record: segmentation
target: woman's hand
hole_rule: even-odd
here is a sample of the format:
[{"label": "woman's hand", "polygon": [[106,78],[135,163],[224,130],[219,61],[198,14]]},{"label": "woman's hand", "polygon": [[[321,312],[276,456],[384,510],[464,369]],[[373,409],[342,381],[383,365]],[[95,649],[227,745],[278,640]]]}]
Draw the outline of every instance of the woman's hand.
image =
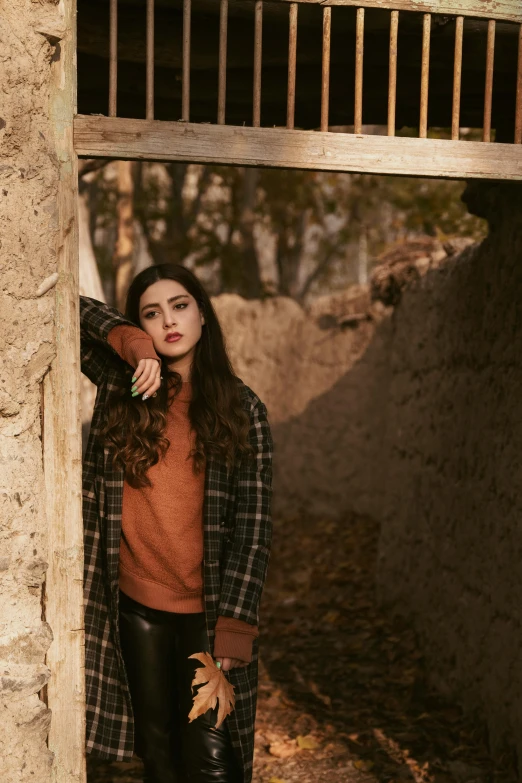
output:
[{"label": "woman's hand", "polygon": [[132,396],[142,395],[146,393],[150,397],[158,390],[161,384],[161,360],[152,358],[140,359],[132,378]]},{"label": "woman's hand", "polygon": [[229,671],[229,670],[237,667],[240,668],[244,667],[248,665],[248,663],[238,659],[226,657],[216,657],[215,660],[217,662],[221,662],[221,669],[224,671]]}]

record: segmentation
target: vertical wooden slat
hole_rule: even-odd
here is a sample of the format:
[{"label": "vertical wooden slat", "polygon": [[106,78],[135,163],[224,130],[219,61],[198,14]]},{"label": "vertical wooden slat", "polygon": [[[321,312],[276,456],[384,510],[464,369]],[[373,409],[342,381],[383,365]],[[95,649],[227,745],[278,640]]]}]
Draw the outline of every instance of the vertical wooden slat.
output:
[{"label": "vertical wooden slat", "polygon": [[460,115],[461,83],[462,75],[462,57],[464,16],[456,16],[454,55],[454,69],[453,88],[452,111],[452,125],[451,138],[457,141],[459,137]]},{"label": "vertical wooden slat", "polygon": [[295,97],[296,75],[296,63],[297,31],[298,5],[296,2],[291,2],[289,12],[289,45],[288,68],[287,110],[287,128],[293,129],[295,120]]},{"label": "vertical wooden slat", "polygon": [[260,127],[261,101],[261,77],[262,55],[262,30],[263,4],[262,0],[256,0],[254,15],[255,13],[254,53],[253,108],[253,127]]},{"label": "vertical wooden slat", "polygon": [[117,112],[117,9],[117,0],[110,0],[110,51],[109,74],[109,116],[115,117]]},{"label": "vertical wooden slat", "polygon": [[146,11],[146,119],[154,119],[154,0],[147,0]]},{"label": "vertical wooden slat", "polygon": [[399,11],[391,11],[390,24],[389,61],[388,109],[388,128],[387,132],[388,136],[395,136],[396,98],[397,59],[398,24],[399,18]]},{"label": "vertical wooden slat", "polygon": [[491,124],[492,102],[493,79],[494,59],[495,31],[495,20],[489,20],[488,24],[486,62],[485,90],[484,105],[483,136],[483,141],[490,142],[491,138]]},{"label": "vertical wooden slat", "polygon": [[329,103],[330,62],[331,28],[331,7],[324,6],[323,9],[323,36],[322,59],[321,99],[321,131],[328,131]]},{"label": "vertical wooden slat", "polygon": [[187,122],[190,120],[190,55],[191,33],[191,0],[183,0],[183,38],[182,61],[182,119]]},{"label": "vertical wooden slat", "polygon": [[355,94],[354,117],[354,133],[359,134],[362,132],[362,110],[363,88],[363,68],[364,46],[364,8],[357,8],[356,17],[356,44],[355,67]]},{"label": "vertical wooden slat", "polygon": [[423,14],[422,58],[421,77],[420,111],[419,130],[419,135],[422,139],[427,137],[428,100],[429,76],[430,37],[431,23],[431,14]]},{"label": "vertical wooden slat", "polygon": [[219,40],[219,61],[218,84],[218,124],[225,124],[226,89],[226,74],[227,52],[228,7],[228,0],[220,0],[220,17]]},{"label": "vertical wooden slat", "polygon": [[515,143],[519,144],[522,143],[522,23],[519,27],[518,52],[517,78],[516,89],[515,129],[514,138]]},{"label": "vertical wooden slat", "polygon": [[[51,142],[57,167],[57,191],[53,205],[56,209],[56,264],[53,270],[59,274],[56,288],[46,295],[49,299],[42,311],[53,302],[55,331],[54,358],[42,381],[43,392],[42,443],[45,495],[41,502],[48,522],[45,560],[49,563],[45,583],[44,619],[51,626],[53,638],[44,660],[52,672],[47,688],[48,705],[52,715],[47,743],[54,764],[48,772],[54,783],[86,783],[85,748],[85,664],[83,590],[84,538],[82,515],[82,467],[80,381],[78,194],[78,160],[73,143],[73,123],[77,108],[76,63],[76,1],[68,0],[62,4],[60,53],[50,61],[49,119],[53,137]],[[30,779],[32,771],[30,763],[21,776]]]}]

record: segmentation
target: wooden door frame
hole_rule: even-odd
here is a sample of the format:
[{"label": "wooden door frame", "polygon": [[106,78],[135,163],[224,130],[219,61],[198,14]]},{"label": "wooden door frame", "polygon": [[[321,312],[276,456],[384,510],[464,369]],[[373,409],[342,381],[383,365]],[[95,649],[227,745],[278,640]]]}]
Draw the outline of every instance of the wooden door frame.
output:
[{"label": "wooden door frame", "polygon": [[86,783],[85,744],[85,663],[83,601],[83,575],[82,464],[80,390],[79,289],[78,200],[78,159],[73,142],[73,122],[77,107],[76,38],[76,0],[63,0],[63,29],[58,31],[52,63],[49,107],[57,169],[57,281],[54,288],[55,306],[55,357],[43,382],[42,450],[48,538],[48,568],[44,587],[43,616],[52,629],[53,639],[45,658],[51,673],[47,688],[47,705],[53,711],[47,745],[54,755],[51,777],[52,783]]},{"label": "wooden door frame", "polygon": [[280,128],[266,128],[83,115],[77,115],[74,121],[74,146],[79,157],[103,157],[115,159],[178,161],[230,165],[368,173],[459,179],[522,180],[522,145],[514,144],[342,133]]}]

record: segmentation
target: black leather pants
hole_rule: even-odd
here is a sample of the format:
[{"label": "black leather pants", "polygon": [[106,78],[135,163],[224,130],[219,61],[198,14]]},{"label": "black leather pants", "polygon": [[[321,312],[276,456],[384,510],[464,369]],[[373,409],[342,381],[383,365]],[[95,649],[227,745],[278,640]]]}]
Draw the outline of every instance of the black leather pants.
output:
[{"label": "black leather pants", "polygon": [[234,754],[226,718],[218,729],[214,728],[217,715],[217,707],[189,723],[188,716],[193,704],[191,684],[196,668],[203,665],[195,659],[188,660],[188,656],[196,652],[209,651],[204,612],[188,614],[168,612],[149,608],[135,601],[120,591],[120,605],[119,622],[122,651],[128,676],[135,719],[135,752],[144,762],[146,783],[243,783],[243,774]]}]

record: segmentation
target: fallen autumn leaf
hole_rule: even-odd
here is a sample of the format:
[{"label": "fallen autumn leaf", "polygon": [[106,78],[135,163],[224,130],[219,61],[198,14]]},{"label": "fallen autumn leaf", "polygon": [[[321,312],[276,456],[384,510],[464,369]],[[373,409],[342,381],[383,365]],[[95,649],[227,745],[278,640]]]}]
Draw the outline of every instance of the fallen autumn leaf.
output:
[{"label": "fallen autumn leaf", "polygon": [[319,743],[312,737],[308,735],[307,736],[297,735],[297,742],[298,746],[302,749],[306,749],[313,750],[319,748]]}]

